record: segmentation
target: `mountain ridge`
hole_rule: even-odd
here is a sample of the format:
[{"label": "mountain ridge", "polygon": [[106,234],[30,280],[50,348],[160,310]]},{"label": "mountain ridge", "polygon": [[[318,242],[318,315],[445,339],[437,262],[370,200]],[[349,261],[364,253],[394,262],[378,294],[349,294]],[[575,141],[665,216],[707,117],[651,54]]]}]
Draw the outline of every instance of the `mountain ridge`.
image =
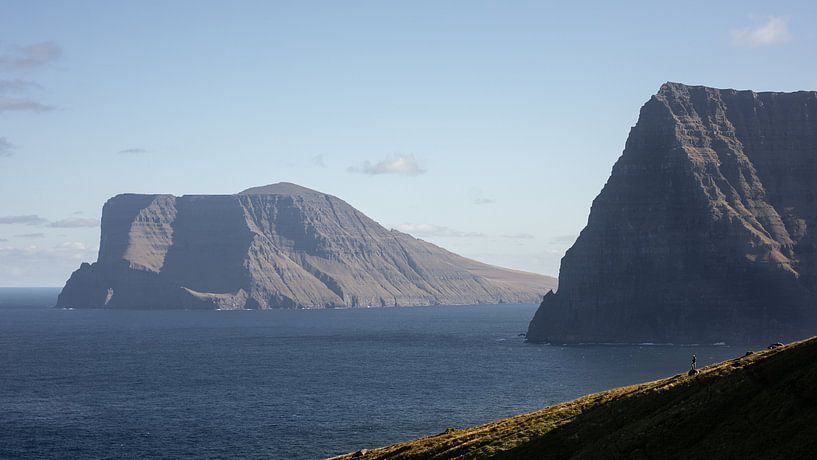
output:
[{"label": "mountain ridge", "polygon": [[62,307],[181,308],[307,308],[537,302],[543,292],[555,286],[555,280],[546,276],[499,268],[468,259],[396,230],[388,230],[339,198],[290,183],[281,183],[251,188],[234,195],[155,195],[121,194],[109,199],[103,208],[99,256],[96,264],[84,264],[70,277],[56,304]]}]

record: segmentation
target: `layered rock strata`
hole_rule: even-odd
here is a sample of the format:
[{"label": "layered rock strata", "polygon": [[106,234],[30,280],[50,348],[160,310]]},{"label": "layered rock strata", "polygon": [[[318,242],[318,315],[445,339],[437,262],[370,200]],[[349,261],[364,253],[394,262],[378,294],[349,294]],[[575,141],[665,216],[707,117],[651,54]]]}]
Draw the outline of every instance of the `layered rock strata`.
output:
[{"label": "layered rock strata", "polygon": [[83,265],[72,274],[59,297],[58,307],[265,309],[270,308],[313,308],[533,302],[556,284],[553,278],[491,266],[467,259],[404,233],[385,228],[336,197],[291,184],[283,183],[250,189],[236,195],[209,196],[119,195],[109,200],[103,208],[100,248],[97,263]]},{"label": "layered rock strata", "polygon": [[568,343],[586,342],[755,343],[800,338],[817,332],[817,92],[780,93],[727,90],[667,83],[645,104],[605,187],[593,203],[587,225],[561,262],[559,292],[547,294],[529,326],[528,341]]}]

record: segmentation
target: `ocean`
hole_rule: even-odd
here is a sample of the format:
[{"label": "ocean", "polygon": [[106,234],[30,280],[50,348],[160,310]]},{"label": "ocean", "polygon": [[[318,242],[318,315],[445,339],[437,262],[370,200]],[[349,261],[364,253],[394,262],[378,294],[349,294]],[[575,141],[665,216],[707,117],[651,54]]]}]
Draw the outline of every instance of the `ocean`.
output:
[{"label": "ocean", "polygon": [[460,428],[539,408],[612,387],[654,379],[688,371],[692,353],[697,355],[699,366],[742,355],[747,349],[726,346],[604,345],[562,346],[527,344],[522,337],[537,305],[491,305],[366,309],[247,311],[151,311],[67,310],[53,308],[58,289],[0,289],[0,458],[250,458],[313,459],[442,432],[449,427]]}]

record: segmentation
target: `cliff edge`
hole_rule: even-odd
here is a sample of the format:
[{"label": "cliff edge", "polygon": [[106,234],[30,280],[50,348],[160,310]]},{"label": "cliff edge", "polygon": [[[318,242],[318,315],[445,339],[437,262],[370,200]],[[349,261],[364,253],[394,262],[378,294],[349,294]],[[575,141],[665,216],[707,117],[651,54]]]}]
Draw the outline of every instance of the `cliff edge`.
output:
[{"label": "cliff edge", "polygon": [[760,343],[801,338],[817,333],[817,124],[817,92],[761,93],[667,83],[645,104],[608,181],[592,205],[587,225],[561,262],[559,292],[547,294],[530,324],[527,337],[529,341],[559,343],[603,342],[710,343]]},{"label": "cliff edge", "polygon": [[387,230],[339,198],[293,184],[283,183],[249,189],[236,195],[190,195],[184,196],[123,194],[110,199],[103,207],[100,248],[97,263],[83,264],[71,276],[58,298],[58,307],[269,309],[273,308],[309,308],[536,302],[545,291],[556,286],[554,278],[496,267],[459,256],[434,245],[394,230]]}]

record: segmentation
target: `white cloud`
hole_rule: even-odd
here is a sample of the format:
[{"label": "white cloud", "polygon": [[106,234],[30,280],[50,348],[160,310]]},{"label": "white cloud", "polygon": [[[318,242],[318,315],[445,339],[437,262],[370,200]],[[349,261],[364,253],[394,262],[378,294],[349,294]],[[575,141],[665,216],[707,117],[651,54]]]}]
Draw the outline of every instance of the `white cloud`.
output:
[{"label": "white cloud", "polygon": [[571,245],[575,242],[579,235],[573,234],[565,234],[563,235],[558,235],[552,237],[548,240],[549,244],[558,245]]},{"label": "white cloud", "polygon": [[0,157],[8,157],[12,155],[14,150],[16,146],[8,141],[5,137],[0,137]]},{"label": "white cloud", "polygon": [[491,204],[495,202],[495,200],[490,198],[486,197],[481,189],[477,187],[473,187],[469,192],[469,198],[473,204],[480,205],[487,204]]},{"label": "white cloud", "polygon": [[77,269],[81,262],[95,260],[97,249],[84,243],[67,241],[51,247],[43,247],[33,244],[22,247],[15,247],[5,244],[0,244],[0,286],[61,286],[73,271]]},{"label": "white cloud", "polygon": [[367,161],[359,166],[353,166],[348,169],[351,172],[361,173],[371,175],[393,174],[397,175],[416,176],[424,173],[425,171],[418,162],[413,155],[399,155],[374,163]]},{"label": "white cloud", "polygon": [[0,80],[0,94],[11,93],[23,93],[33,89],[43,89],[40,85],[34,82],[25,80],[17,79],[11,80]]},{"label": "white cloud", "polygon": [[51,223],[49,226],[55,228],[84,228],[82,227],[93,228],[98,227],[100,224],[99,220],[90,218],[68,218],[60,220]]},{"label": "white cloud", "polygon": [[520,232],[520,233],[507,234],[501,235],[502,238],[515,239],[535,239],[534,235],[527,233]]},{"label": "white cloud", "polygon": [[497,238],[523,240],[535,239],[534,235],[524,232],[494,235],[477,232],[470,232],[453,229],[449,227],[425,223],[403,223],[396,226],[396,230],[418,237],[436,237],[459,238]]},{"label": "white cloud", "polygon": [[54,247],[58,251],[62,250],[77,251],[93,251],[95,250],[84,243],[80,242],[63,242]]},{"label": "white cloud", "polygon": [[62,55],[62,48],[53,41],[46,41],[21,47],[16,47],[5,53],[0,55],[0,70],[21,70],[44,66],[55,61]]},{"label": "white cloud", "polygon": [[541,252],[531,252],[522,254],[502,253],[482,253],[478,252],[472,253],[464,253],[463,255],[485,263],[499,266],[557,277],[559,272],[561,258],[563,257],[564,251],[543,251]]},{"label": "white cloud", "polygon": [[327,167],[326,166],[325,160],[325,156],[321,154],[322,155],[317,155],[311,158],[313,164],[318,167],[323,168]]},{"label": "white cloud", "polygon": [[468,238],[479,238],[487,236],[485,234],[474,232],[464,232],[447,227],[424,223],[404,223],[396,226],[396,229],[402,232],[410,234],[416,237],[445,237]]},{"label": "white cloud", "polygon": [[44,224],[48,222],[47,220],[36,215],[20,215],[16,216],[0,216],[0,224],[12,224],[35,225],[39,225]]},{"label": "white cloud", "polygon": [[145,149],[141,148],[126,148],[128,149],[124,149],[117,152],[118,154],[129,155],[135,155],[149,153],[149,151]]},{"label": "white cloud", "polygon": [[42,238],[46,235],[43,233],[28,233],[24,234],[20,234],[14,235],[14,237],[19,238]]},{"label": "white cloud", "polygon": [[29,112],[40,113],[52,111],[55,108],[30,99],[14,98],[0,98],[0,113],[5,112],[11,112],[15,111],[20,112]]},{"label": "white cloud", "polygon": [[745,46],[754,47],[787,42],[790,38],[790,35],[787,23],[785,19],[774,16],[769,16],[765,22],[754,27],[735,29],[731,31],[732,39],[732,43],[737,46]]}]

